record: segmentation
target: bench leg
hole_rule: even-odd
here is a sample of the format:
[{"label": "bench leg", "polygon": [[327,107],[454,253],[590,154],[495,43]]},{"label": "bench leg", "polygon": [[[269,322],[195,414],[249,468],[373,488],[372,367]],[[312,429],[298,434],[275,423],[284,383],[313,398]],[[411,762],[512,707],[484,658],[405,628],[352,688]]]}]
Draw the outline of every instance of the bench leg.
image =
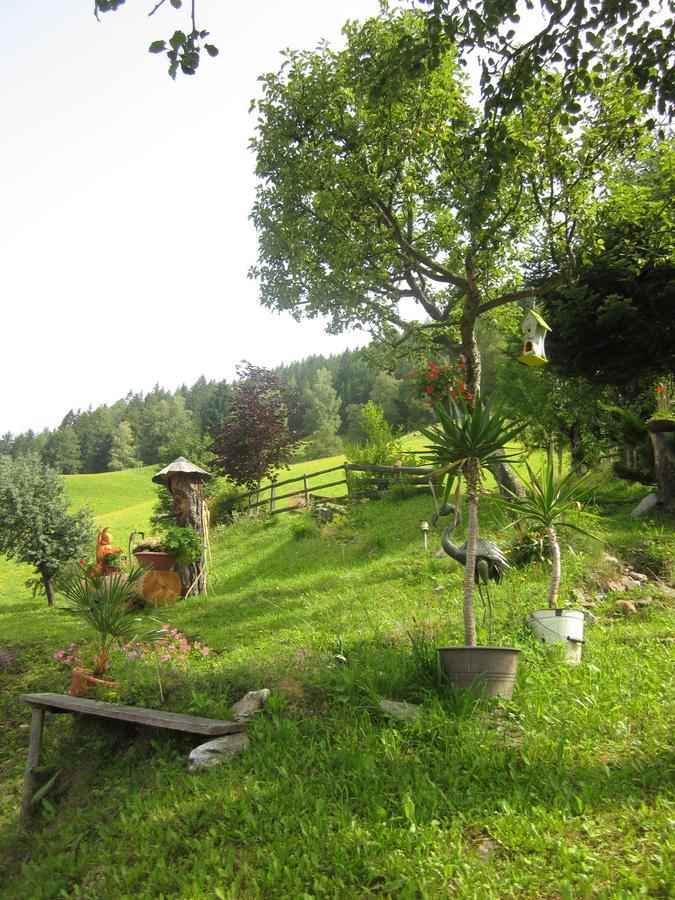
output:
[{"label": "bench leg", "polygon": [[31,807],[35,784],[35,769],[38,764],[42,740],[45,710],[40,708],[33,708],[32,713],[28,752],[23,788],[20,815],[20,821],[23,826],[27,823],[31,815]]}]

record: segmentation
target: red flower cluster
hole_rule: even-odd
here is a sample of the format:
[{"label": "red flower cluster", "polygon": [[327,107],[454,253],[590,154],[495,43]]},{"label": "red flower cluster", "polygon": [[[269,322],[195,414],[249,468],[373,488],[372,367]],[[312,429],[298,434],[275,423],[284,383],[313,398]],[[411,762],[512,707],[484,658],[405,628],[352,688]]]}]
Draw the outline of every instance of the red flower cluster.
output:
[{"label": "red flower cluster", "polygon": [[449,365],[442,366],[432,362],[428,362],[423,372],[419,373],[413,372],[410,377],[416,382],[420,394],[425,397],[429,405],[446,402],[451,399],[455,402],[464,402],[471,404],[474,398],[472,393],[467,388],[464,379],[466,364],[461,362],[455,366]]}]

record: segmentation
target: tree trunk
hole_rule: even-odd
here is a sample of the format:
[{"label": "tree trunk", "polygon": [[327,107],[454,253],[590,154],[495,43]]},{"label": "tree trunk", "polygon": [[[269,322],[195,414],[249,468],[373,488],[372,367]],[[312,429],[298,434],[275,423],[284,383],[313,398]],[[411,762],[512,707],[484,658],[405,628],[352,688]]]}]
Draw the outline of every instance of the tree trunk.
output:
[{"label": "tree trunk", "polygon": [[48,606],[53,607],[55,603],[55,593],[51,577],[44,571],[40,572],[43,582],[43,583],[47,598]]},{"label": "tree trunk", "polygon": [[[174,473],[169,480],[169,489],[173,497],[172,516],[178,526],[191,528],[198,533],[203,543],[205,536],[205,525],[203,517],[203,495],[201,483],[186,473]],[[178,567],[183,587],[183,595],[192,594],[203,594],[205,590],[205,573],[204,558],[202,553],[202,559],[187,567]]]},{"label": "tree trunk", "polygon": [[466,557],[463,592],[464,642],[466,646],[476,646],[476,631],[473,598],[475,578],[476,544],[478,536],[478,507],[477,484],[477,466],[475,460],[471,459],[467,462],[466,473],[468,512],[468,520],[466,550]]},{"label": "tree trunk", "polygon": [[561,558],[560,549],[556,532],[554,527],[550,526],[546,530],[549,542],[551,552],[552,572],[550,587],[548,597],[548,604],[549,608],[556,608],[561,578]]},{"label": "tree trunk", "polygon": [[675,514],[675,432],[652,431],[651,438],[654,453],[657,494],[660,507],[665,511]]},{"label": "tree trunk", "polygon": [[571,446],[571,456],[572,468],[577,472],[582,473],[584,466],[584,461],[582,441],[581,428],[579,422],[575,420],[569,428],[569,435]]},{"label": "tree trunk", "polygon": [[558,468],[557,473],[559,478],[561,478],[563,473],[563,446],[561,441],[559,440],[557,448]]}]

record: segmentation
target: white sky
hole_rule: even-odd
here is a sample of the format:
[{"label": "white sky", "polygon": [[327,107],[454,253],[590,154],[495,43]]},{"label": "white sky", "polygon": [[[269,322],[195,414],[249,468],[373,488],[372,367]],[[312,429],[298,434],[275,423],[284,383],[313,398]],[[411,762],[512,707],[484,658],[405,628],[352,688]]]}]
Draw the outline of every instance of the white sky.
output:
[{"label": "white sky", "polygon": [[246,147],[255,123],[248,104],[258,90],[257,75],[280,68],[282,47],[313,47],[322,37],[339,43],[343,21],[377,13],[377,0],[257,0],[251,3],[198,0],[198,26],[209,28],[221,55],[204,59],[196,77],[168,78],[165,59],[145,52],[151,40],[166,37],[187,24],[187,7],[177,12],[167,5],[149,20],[150,0],[131,0],[96,23],[89,0],[0,0],[0,433],[56,426],[67,411],[113,401],[131,389],[149,391],[156,381],[170,389],[198,378],[231,378],[240,359],[270,366],[316,353],[337,352],[366,342],[364,334],[326,336],[319,322],[295,323],[289,316],[270,313],[259,306],[257,285],[246,277],[256,258],[256,235],[248,217],[254,197],[254,157]]}]

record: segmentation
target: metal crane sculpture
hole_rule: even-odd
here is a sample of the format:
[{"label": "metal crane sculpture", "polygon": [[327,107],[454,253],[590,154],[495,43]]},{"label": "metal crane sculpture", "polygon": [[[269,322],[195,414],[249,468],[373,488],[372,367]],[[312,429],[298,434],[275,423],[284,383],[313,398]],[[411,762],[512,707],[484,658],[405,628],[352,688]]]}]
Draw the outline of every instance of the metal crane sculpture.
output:
[{"label": "metal crane sculpture", "polygon": [[[504,554],[492,541],[478,537],[476,544],[476,553],[474,575],[475,580],[483,606],[488,618],[490,636],[492,621],[492,608],[489,590],[489,581],[493,580],[497,585],[501,582],[504,570],[511,568]],[[466,542],[461,545],[455,544],[449,539],[457,524],[458,520],[456,514],[451,524],[447,525],[441,533],[440,540],[443,550],[451,557],[466,567]],[[432,525],[436,525],[439,518],[445,516],[456,513],[455,506],[451,504],[445,504],[440,510],[432,515]]]}]

